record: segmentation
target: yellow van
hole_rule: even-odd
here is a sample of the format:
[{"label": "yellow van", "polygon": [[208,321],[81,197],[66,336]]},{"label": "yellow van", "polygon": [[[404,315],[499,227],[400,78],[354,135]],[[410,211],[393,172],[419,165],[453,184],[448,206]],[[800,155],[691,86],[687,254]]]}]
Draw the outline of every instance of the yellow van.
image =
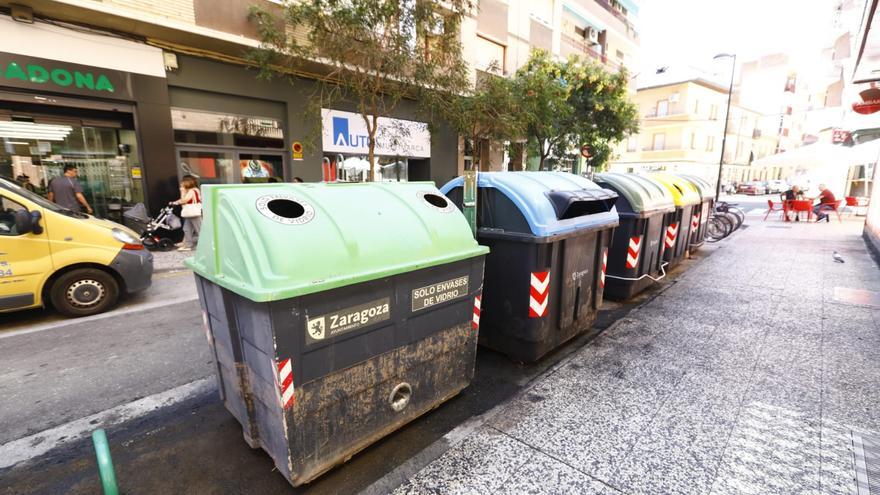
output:
[{"label": "yellow van", "polygon": [[84,316],[99,313],[113,307],[121,294],[144,290],[150,286],[153,268],[153,255],[146,250],[135,233],[119,224],[70,211],[7,180],[0,179],[0,312],[4,312],[50,305],[63,314],[70,316]]}]

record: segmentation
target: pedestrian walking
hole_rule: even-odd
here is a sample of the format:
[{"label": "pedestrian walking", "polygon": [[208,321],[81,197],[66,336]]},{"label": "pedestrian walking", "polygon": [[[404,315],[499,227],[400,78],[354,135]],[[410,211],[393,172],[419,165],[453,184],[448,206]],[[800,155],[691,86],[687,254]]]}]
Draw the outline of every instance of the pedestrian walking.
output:
[{"label": "pedestrian walking", "polygon": [[183,242],[177,244],[179,251],[190,251],[197,245],[202,218],[202,203],[198,180],[194,175],[184,175],[181,180],[180,199],[169,203],[173,205],[182,205],[181,216],[184,221],[183,229],[184,231],[184,238]]},{"label": "pedestrian walking", "polygon": [[90,215],[93,211],[83,194],[83,187],[77,178],[78,172],[76,165],[70,164],[66,164],[63,169],[63,175],[52,179],[49,184],[48,189],[48,199],[53,202],[69,210],[76,212],[81,212],[83,206]]},{"label": "pedestrian walking", "polygon": [[817,223],[823,220],[830,221],[827,211],[835,209],[836,199],[833,193],[827,188],[825,184],[819,184],[818,188],[820,193],[818,197],[819,203],[815,205],[813,210],[817,217]]}]

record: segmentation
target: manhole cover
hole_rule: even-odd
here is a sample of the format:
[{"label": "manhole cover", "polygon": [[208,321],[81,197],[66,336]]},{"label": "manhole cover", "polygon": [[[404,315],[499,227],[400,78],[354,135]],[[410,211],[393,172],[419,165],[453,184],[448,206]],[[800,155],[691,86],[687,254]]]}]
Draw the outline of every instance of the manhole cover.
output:
[{"label": "manhole cover", "polygon": [[833,300],[840,303],[880,308],[880,292],[860,289],[855,289],[839,287],[835,287],[834,290]]},{"label": "manhole cover", "polygon": [[851,431],[853,446],[853,451],[855,474],[858,495],[880,495],[880,439],[876,436],[865,435],[855,431]]}]

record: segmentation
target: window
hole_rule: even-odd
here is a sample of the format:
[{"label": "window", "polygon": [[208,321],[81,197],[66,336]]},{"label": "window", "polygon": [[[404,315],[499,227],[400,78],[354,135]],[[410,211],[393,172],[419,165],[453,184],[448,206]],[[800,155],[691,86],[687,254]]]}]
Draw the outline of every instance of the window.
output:
[{"label": "window", "polygon": [[665,150],[665,133],[653,134],[653,143],[652,150]]},{"label": "window", "polygon": [[717,105],[712,104],[710,107],[709,119],[712,120],[717,120],[718,118],[718,109]]},{"label": "window", "polygon": [[630,152],[634,152],[638,150],[638,136],[631,136],[628,138],[627,145],[627,151]]},{"label": "window", "polygon": [[708,136],[707,139],[707,143],[706,150],[709,151],[714,151],[714,143],[715,139],[714,136]]},{"label": "window", "polygon": [[695,100],[694,103],[694,111],[693,109],[694,114],[699,114],[700,110],[699,100]]},{"label": "window", "polygon": [[16,214],[19,210],[27,209],[22,205],[5,197],[0,197],[0,235],[7,236],[15,236],[20,235],[17,229],[15,220]]},{"label": "window", "polygon": [[616,50],[616,56],[618,60],[623,61],[624,59],[624,53],[620,50]]},{"label": "window", "polygon": [[506,70],[505,58],[506,50],[505,46],[490,40],[481,36],[476,36],[477,46],[475,52],[475,65],[478,70],[500,74],[504,74]]},{"label": "window", "polygon": [[697,149],[697,136],[696,132],[695,132],[691,134],[690,139],[690,148],[694,150]]},{"label": "window", "polygon": [[661,116],[666,116],[668,113],[668,100],[661,100],[657,102],[656,109],[656,114],[658,117]]}]

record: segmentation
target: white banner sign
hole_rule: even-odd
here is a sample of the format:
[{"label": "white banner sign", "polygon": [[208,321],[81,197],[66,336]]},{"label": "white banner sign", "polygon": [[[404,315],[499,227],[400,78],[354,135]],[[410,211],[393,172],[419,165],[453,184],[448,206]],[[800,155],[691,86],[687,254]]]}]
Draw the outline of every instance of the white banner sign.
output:
[{"label": "white banner sign", "polygon": [[[376,155],[418,158],[429,158],[431,145],[429,129],[427,123],[381,117],[378,120],[377,141],[375,151]],[[327,109],[322,109],[323,129],[323,151],[328,153],[359,154],[366,155],[368,151],[368,135],[365,123],[361,114]]]}]

